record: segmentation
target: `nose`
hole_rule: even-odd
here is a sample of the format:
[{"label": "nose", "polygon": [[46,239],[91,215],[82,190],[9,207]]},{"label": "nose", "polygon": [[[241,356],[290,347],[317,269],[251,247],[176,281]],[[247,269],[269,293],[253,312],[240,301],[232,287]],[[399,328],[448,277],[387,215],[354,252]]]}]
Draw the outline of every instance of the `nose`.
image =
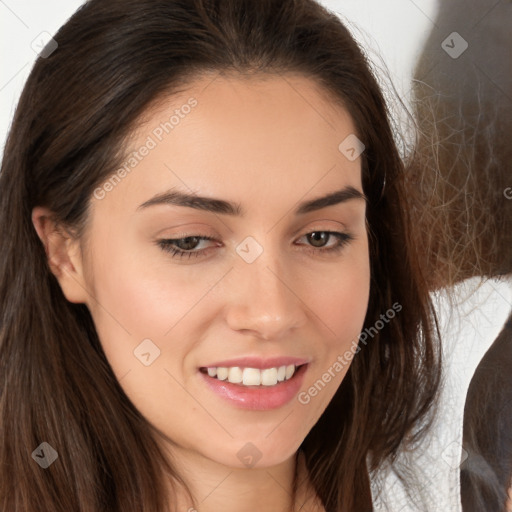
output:
[{"label": "nose", "polygon": [[226,289],[226,320],[230,328],[266,340],[276,340],[289,338],[291,332],[303,326],[307,320],[307,308],[304,301],[308,297],[303,297],[305,290],[300,283],[306,282],[298,275],[299,269],[293,270],[288,265],[288,271],[284,270],[285,264],[279,255],[267,248],[254,262],[248,263],[241,258],[237,258],[234,270],[230,272],[228,289]]}]

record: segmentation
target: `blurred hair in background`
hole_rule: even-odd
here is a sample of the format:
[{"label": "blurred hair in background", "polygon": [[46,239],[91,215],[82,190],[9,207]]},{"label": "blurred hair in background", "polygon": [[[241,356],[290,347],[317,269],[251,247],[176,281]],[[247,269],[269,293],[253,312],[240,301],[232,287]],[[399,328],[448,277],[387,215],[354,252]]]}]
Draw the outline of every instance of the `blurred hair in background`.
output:
[{"label": "blurred hair in background", "polygon": [[[422,206],[414,209],[417,241],[424,249],[426,273],[432,289],[449,286],[474,276],[497,277],[512,274],[512,2],[508,0],[443,0],[440,4],[435,27],[427,41],[415,72],[415,109],[420,129],[417,152],[408,183],[411,200]],[[461,466],[461,493],[464,512],[502,512],[506,509],[507,493],[512,481],[512,315],[478,366],[468,392],[464,414],[464,447],[469,456]]]},{"label": "blurred hair in background", "polygon": [[421,245],[429,249],[425,253],[433,287],[450,285],[472,276],[495,276],[512,273],[512,57],[512,2],[508,0],[442,0],[435,22],[436,26],[427,41],[414,74],[415,107],[420,129],[416,159],[410,178],[410,191],[423,207],[416,210],[416,234]]}]

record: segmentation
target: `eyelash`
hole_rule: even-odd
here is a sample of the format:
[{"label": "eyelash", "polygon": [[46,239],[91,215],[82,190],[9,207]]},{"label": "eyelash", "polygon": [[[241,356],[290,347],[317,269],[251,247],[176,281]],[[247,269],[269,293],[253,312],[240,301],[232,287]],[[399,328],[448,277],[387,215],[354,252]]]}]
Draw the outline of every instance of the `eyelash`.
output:
[{"label": "eyelash", "polygon": [[[210,236],[190,235],[184,237],[172,239],[162,239],[157,241],[157,243],[163,251],[170,253],[173,258],[182,258],[187,255],[189,258],[193,256],[198,257],[203,256],[212,247],[204,249],[198,251],[194,250],[185,251],[177,248],[172,244],[195,238],[201,241],[205,240],[210,241],[216,240]],[[326,249],[310,247],[306,249],[309,252],[319,254],[335,254],[339,252],[355,238],[351,234],[345,233],[329,231],[313,231],[302,235],[302,237],[316,233],[324,233],[337,238],[337,244]]]}]

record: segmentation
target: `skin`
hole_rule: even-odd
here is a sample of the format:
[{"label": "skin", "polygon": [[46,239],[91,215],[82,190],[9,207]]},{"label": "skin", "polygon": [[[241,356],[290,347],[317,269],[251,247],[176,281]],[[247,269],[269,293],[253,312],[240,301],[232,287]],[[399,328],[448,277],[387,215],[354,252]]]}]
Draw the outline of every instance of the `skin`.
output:
[{"label": "skin", "polygon": [[[88,305],[109,363],[128,397],[140,412],[169,439],[162,443],[190,487],[201,511],[250,512],[256,502],[261,510],[290,511],[295,453],[330,401],[348,369],[348,364],[306,406],[294,399],[276,410],[245,411],[208,390],[198,369],[218,360],[244,356],[297,356],[310,361],[300,392],[307,391],[357,339],[363,325],[369,298],[370,275],[364,199],[354,199],[299,216],[293,213],[298,203],[351,186],[362,193],[360,157],[350,162],[337,148],[356,129],[346,110],[334,104],[315,82],[297,75],[244,79],[237,76],[205,76],[191,83],[187,91],[167,98],[149,110],[129,141],[130,152],[142,146],[154,129],[192,96],[199,104],[103,199],[91,198],[89,223],[84,239],[75,239],[54,228],[46,208],[34,208],[32,221],[47,250],[49,262],[68,300]],[[239,203],[246,215],[237,217],[168,204],[138,209],[138,205],[171,188]],[[156,244],[158,239],[211,235],[216,241],[202,241],[194,250],[208,249],[203,257],[175,258]],[[349,233],[353,238],[339,252],[323,253],[306,234],[317,231]],[[147,337],[162,351],[148,367],[135,358],[133,351]],[[250,265],[234,249],[249,235],[261,245],[263,253]],[[262,455],[256,466],[247,469],[236,453],[250,441]],[[299,489],[297,509],[311,493],[306,480]],[[178,510],[188,510],[192,503],[180,493]],[[325,236],[324,247],[337,246],[337,238]],[[311,500],[302,510],[322,510]],[[300,482],[305,478],[304,467],[299,467]]]}]

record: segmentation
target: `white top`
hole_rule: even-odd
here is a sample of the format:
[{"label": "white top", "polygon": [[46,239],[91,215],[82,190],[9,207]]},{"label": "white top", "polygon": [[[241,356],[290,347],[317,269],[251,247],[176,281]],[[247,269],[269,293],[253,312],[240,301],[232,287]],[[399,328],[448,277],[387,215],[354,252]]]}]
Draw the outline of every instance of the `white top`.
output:
[{"label": "white top", "polygon": [[[462,446],[464,406],[469,385],[478,365],[501,331],[512,310],[512,277],[500,280],[488,280],[483,282],[480,278],[469,279],[455,286],[451,301],[446,292],[436,292],[431,296],[438,316],[442,341],[444,362],[443,367],[444,375],[438,414],[432,428],[412,455],[400,454],[397,466],[414,471],[418,485],[409,488],[411,496],[407,496],[403,485],[388,466],[372,479],[372,490],[375,512],[417,512],[427,510],[431,512],[462,512],[460,492],[460,466],[467,456]],[[419,505],[414,497],[419,497]]]}]

